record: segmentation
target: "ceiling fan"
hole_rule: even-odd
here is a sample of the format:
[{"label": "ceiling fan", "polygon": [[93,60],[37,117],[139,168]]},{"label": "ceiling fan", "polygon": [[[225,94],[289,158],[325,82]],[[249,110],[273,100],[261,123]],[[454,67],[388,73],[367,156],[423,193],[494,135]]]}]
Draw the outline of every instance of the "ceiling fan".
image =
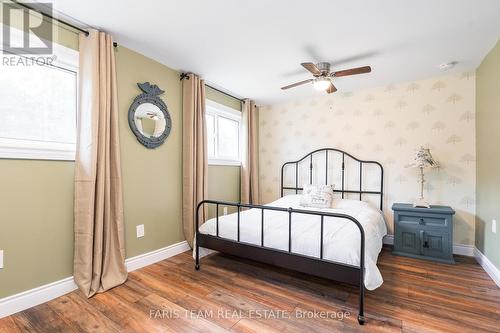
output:
[{"label": "ceiling fan", "polygon": [[326,62],[320,62],[316,64],[309,62],[305,63],[300,63],[303,67],[313,74],[314,78],[302,81],[282,87],[281,89],[284,90],[298,86],[304,84],[312,82],[316,90],[323,90],[328,93],[332,93],[338,90],[333,84],[333,78],[359,74],[367,73],[371,72],[371,66],[366,66],[333,72],[330,72],[330,63]]}]

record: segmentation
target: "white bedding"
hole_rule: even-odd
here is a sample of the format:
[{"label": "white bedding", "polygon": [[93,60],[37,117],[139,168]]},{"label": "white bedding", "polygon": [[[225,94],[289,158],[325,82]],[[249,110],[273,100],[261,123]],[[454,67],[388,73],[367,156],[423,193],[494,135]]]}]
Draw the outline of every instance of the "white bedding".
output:
[{"label": "white bedding", "polygon": [[[382,213],[367,203],[362,201],[343,199],[335,199],[334,208],[323,209],[304,207],[300,206],[300,195],[288,195],[269,204],[271,206],[347,214],[355,218],[362,224],[365,234],[365,287],[369,290],[376,289],[384,282],[376,264],[378,256],[382,247],[382,239],[387,233],[386,225]],[[324,259],[347,264],[359,265],[360,251],[360,235],[358,227],[348,219],[324,217]],[[319,257],[320,251],[320,217],[303,214],[292,214],[292,252],[315,257]],[[283,212],[265,210],[264,217],[264,246],[277,249],[288,251],[288,212]],[[253,244],[260,245],[261,237],[261,209],[251,209],[240,212],[240,241]],[[219,237],[237,240],[237,214],[231,214],[219,217]],[[200,233],[214,235],[216,231],[215,217],[200,226]],[[200,248],[200,256],[209,253],[208,249]]]}]

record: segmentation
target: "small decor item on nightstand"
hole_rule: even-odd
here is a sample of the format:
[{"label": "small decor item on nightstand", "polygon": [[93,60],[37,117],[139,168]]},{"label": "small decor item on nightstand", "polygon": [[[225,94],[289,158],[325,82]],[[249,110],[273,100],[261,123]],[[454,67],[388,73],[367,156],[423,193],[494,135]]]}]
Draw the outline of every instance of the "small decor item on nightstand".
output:
[{"label": "small decor item on nightstand", "polygon": [[420,168],[420,198],[412,205],[415,207],[430,208],[429,204],[424,198],[424,185],[425,181],[424,174],[424,168],[432,168],[439,167],[438,163],[432,156],[429,149],[421,147],[416,151],[414,158],[407,167]]}]

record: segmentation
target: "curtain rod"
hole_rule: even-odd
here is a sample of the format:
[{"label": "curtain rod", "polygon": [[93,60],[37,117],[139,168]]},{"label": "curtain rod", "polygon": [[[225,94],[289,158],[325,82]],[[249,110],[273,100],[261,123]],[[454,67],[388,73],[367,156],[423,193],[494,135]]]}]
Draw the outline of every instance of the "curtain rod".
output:
[{"label": "curtain rod", "polygon": [[[206,84],[204,85],[208,87],[210,87],[209,88],[225,95],[237,100],[241,102],[244,102],[245,100],[232,95],[228,93],[210,85]],[[180,79],[181,81],[186,78],[187,79],[189,79],[188,73],[181,73],[180,75]]]},{"label": "curtain rod", "polygon": [[[54,17],[53,16],[33,7],[17,1],[18,0],[13,0],[13,4],[14,3],[18,5],[27,9],[35,11],[39,13],[43,16],[55,21],[59,22],[72,28],[82,33],[86,36],[89,36],[90,32],[86,30],[68,22]],[[118,46],[118,43],[114,42],[113,41],[113,46],[116,47]]]}]

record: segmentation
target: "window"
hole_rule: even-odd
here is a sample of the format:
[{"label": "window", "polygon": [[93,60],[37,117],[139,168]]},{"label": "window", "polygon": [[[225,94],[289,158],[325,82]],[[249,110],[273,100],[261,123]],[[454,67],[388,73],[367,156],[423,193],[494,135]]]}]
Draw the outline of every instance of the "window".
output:
[{"label": "window", "polygon": [[206,99],[206,117],[207,129],[208,151],[209,164],[222,165],[241,165],[240,152],[240,132],[241,112],[237,110],[228,107]]},{"label": "window", "polygon": [[21,56],[4,54],[0,68],[0,158],[46,159],[65,160],[75,160],[77,109],[77,90],[78,52],[54,44],[54,55],[33,55]]}]

